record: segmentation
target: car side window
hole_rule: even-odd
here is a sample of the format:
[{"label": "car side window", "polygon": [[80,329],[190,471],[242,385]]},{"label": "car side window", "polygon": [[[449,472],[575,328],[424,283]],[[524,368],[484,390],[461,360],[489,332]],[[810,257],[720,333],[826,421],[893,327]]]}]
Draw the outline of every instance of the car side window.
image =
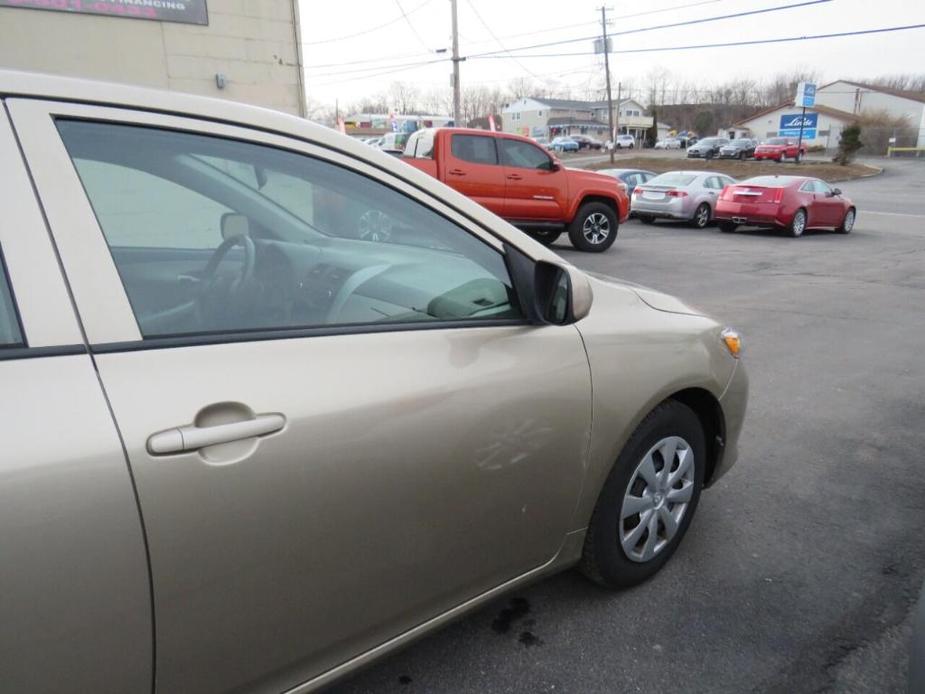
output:
[{"label": "car side window", "polygon": [[500,139],[499,143],[501,148],[502,162],[505,166],[545,170],[551,170],[552,161],[546,153],[536,146],[518,140]]},{"label": "car side window", "polygon": [[803,183],[800,187],[800,192],[809,192],[811,193],[816,192],[815,185],[814,181],[809,180]]},{"label": "car side window", "polygon": [[316,328],[331,325],[407,324],[440,321],[492,322],[521,318],[518,301],[501,253],[454,222],[390,186],[349,169],[304,154],[236,140],[132,125],[61,120],[56,123],[101,227],[143,337],[198,335],[211,333]]},{"label": "car side window", "polygon": [[2,254],[0,254],[0,349],[7,347],[20,347],[24,346],[23,336],[15,306]]},{"label": "car side window", "polygon": [[499,164],[495,144],[495,138],[488,136],[453,134],[451,138],[451,151],[453,156],[464,161],[481,164],[495,165]]},{"label": "car side window", "polygon": [[831,193],[831,187],[826,183],[820,180],[815,180],[814,184],[816,192],[827,195]]}]

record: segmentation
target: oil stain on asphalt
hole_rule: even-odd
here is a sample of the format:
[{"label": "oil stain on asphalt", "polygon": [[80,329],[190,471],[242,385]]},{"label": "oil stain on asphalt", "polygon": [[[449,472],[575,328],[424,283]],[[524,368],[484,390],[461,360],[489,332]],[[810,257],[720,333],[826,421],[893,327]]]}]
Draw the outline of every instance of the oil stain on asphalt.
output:
[{"label": "oil stain on asphalt", "polygon": [[[498,634],[508,634],[513,626],[521,622],[530,612],[531,607],[527,599],[520,597],[514,597],[509,601],[507,606],[501,610],[492,622],[492,629]],[[527,647],[542,645],[543,641],[531,631],[525,629],[520,632],[518,642]],[[532,619],[523,621],[523,627],[533,627],[536,621]]]}]

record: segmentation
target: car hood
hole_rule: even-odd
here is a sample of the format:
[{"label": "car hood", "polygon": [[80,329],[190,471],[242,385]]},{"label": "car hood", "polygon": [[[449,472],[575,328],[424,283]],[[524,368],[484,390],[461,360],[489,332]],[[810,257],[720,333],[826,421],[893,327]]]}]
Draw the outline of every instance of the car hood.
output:
[{"label": "car hood", "polygon": [[687,304],[676,297],[632,282],[596,273],[587,273],[597,282],[608,287],[633,294],[649,307],[662,312],[693,316],[708,317],[706,313]]}]

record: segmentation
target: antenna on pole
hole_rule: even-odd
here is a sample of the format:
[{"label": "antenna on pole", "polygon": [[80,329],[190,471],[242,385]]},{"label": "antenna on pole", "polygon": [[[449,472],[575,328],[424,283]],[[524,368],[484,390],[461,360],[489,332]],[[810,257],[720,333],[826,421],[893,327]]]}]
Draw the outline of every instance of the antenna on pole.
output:
[{"label": "antenna on pole", "polygon": [[461,127],[461,100],[460,77],[460,70],[459,65],[462,59],[459,56],[457,5],[457,0],[450,0],[451,6],[452,42],[452,53],[453,71],[452,76],[453,98],[453,105],[454,127]]},{"label": "antenna on pole", "polygon": [[614,163],[614,152],[616,145],[616,132],[614,122],[614,109],[612,95],[609,60],[610,47],[606,29],[607,24],[606,13],[608,8],[600,6],[602,31],[601,49],[604,54],[605,72],[606,88],[608,108],[608,120],[610,135],[610,140],[612,144],[610,151],[610,162]]}]

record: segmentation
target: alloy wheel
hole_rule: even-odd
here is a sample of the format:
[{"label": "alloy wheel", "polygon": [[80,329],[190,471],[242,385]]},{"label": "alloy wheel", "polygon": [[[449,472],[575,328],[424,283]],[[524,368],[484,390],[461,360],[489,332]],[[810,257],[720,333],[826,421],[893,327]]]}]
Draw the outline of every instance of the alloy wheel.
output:
[{"label": "alloy wheel", "polygon": [[801,236],[805,229],[806,221],[806,213],[801,209],[796,212],[793,219],[791,227],[793,236]]},{"label": "alloy wheel", "polygon": [[632,561],[641,563],[649,561],[661,552],[676,535],[693,495],[695,480],[694,452],[688,442],[677,436],[669,436],[660,440],[645,454],[631,477],[623,499],[619,523],[619,538],[624,553]]},{"label": "alloy wheel", "polygon": [[855,222],[855,214],[854,210],[849,210],[846,214],[843,222],[842,229],[846,232],[850,232],[852,229]]},{"label": "alloy wheel", "polygon": [[702,204],[697,210],[695,220],[696,226],[699,228],[705,228],[709,221],[710,215],[710,209],[706,204]]},{"label": "alloy wheel", "polygon": [[598,245],[604,242],[609,236],[611,231],[609,219],[603,213],[595,212],[587,216],[582,226],[582,233],[585,239],[591,244]]}]

